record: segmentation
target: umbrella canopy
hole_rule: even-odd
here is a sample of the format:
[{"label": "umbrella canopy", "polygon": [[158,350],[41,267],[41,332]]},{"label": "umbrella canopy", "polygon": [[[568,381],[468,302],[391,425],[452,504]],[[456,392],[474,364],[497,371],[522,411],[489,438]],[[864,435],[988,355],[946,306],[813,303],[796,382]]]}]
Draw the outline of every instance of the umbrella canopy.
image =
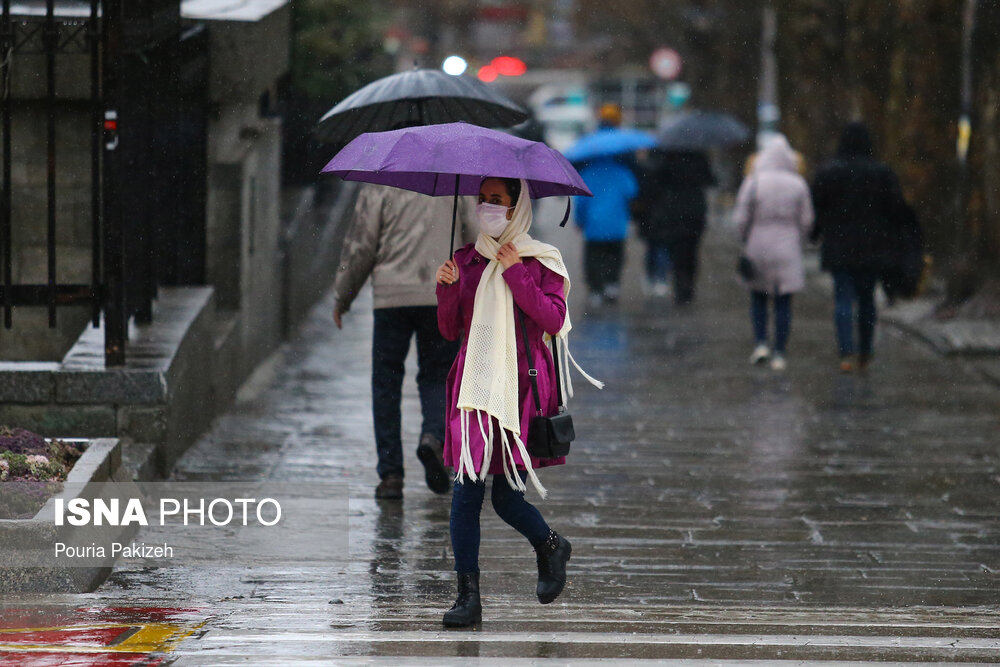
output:
[{"label": "umbrella canopy", "polygon": [[670,122],[658,133],[659,147],[668,150],[702,150],[714,147],[730,146],[745,142],[750,136],[750,129],[735,117],[729,114],[718,112],[694,111],[680,115]]},{"label": "umbrella canopy", "polygon": [[[458,195],[478,195],[482,180],[487,177],[516,178],[526,180],[531,198],[561,195],[592,195],[581,177],[563,155],[543,144],[467,123],[446,123],[362,134],[345,146],[321,171],[339,176],[344,179],[392,186],[431,195],[455,195],[449,256],[453,256]],[[567,211],[561,224],[565,224],[570,210],[567,202]]]},{"label": "umbrella canopy", "polygon": [[584,136],[563,153],[570,162],[578,162],[629,153],[637,150],[651,148],[657,146],[657,139],[652,134],[637,130],[613,128],[602,128],[593,133]]},{"label": "umbrella canopy", "polygon": [[494,177],[526,179],[530,196],[534,198],[563,195],[593,196],[581,177],[563,155],[542,143],[526,140],[501,132],[466,123],[449,123],[362,134],[345,146],[322,170],[345,179],[393,186],[432,195],[477,195],[483,178]]},{"label": "umbrella canopy", "polygon": [[316,129],[316,135],[322,141],[335,144],[345,144],[362,133],[391,130],[401,124],[416,125],[438,124],[461,121],[492,127],[505,127],[521,123],[528,118],[527,112],[517,104],[472,77],[450,75],[440,70],[426,69],[415,69],[379,79],[354,92],[331,109],[321,118]]}]

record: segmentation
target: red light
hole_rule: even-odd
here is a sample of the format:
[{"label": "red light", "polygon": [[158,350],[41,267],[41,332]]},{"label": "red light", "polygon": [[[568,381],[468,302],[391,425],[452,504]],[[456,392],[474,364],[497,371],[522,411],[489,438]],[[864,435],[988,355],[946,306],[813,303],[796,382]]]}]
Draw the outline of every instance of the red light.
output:
[{"label": "red light", "polygon": [[527,67],[523,61],[515,57],[507,56],[500,56],[492,60],[491,66],[494,67],[498,74],[506,76],[519,76],[525,74]]},{"label": "red light", "polygon": [[477,75],[480,80],[487,83],[496,80],[499,75],[499,73],[493,65],[487,65],[480,68]]},{"label": "red light", "polygon": [[105,130],[112,131],[117,130],[117,120],[105,120],[103,126]]}]

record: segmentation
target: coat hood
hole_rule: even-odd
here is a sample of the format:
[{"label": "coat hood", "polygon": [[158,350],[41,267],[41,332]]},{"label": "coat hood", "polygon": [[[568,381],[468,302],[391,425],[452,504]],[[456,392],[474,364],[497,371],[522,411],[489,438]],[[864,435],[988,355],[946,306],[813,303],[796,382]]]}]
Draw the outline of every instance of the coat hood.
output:
[{"label": "coat hood", "polygon": [[841,158],[869,158],[873,157],[874,151],[870,134],[868,129],[863,123],[857,122],[846,125],[841,135],[837,152],[837,156]]},{"label": "coat hood", "polygon": [[784,135],[778,134],[771,138],[760,152],[755,161],[754,172],[773,171],[785,171],[797,173],[797,156]]}]

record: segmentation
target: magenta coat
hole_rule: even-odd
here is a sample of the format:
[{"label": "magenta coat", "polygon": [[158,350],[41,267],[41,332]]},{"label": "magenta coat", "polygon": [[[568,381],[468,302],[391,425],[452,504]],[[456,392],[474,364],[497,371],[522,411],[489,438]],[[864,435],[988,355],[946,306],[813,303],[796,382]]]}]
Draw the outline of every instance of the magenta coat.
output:
[{"label": "magenta coat", "polygon": [[[562,327],[566,312],[563,278],[533,258],[523,258],[522,263],[511,266],[501,274],[512,293],[515,304],[523,311],[537,376],[541,404],[545,415],[554,414],[558,406],[555,388],[555,371],[550,349],[542,341],[543,331],[555,335]],[[456,251],[454,258],[459,270],[459,281],[452,285],[437,285],[439,330],[446,339],[455,340],[462,336],[460,350],[447,378],[446,393],[446,431],[444,447],[444,463],[457,471],[459,463],[461,444],[460,410],[456,407],[467,351],[467,341],[464,336],[471,323],[476,289],[489,260],[484,257],[470,244]],[[518,368],[518,397],[521,408],[521,440],[527,443],[529,420],[536,412],[531,389],[520,321],[515,314]],[[484,451],[483,438],[473,418],[469,434],[471,454],[478,474]],[[503,474],[497,424],[494,419],[494,447],[489,474]],[[563,464],[565,457],[554,459],[531,459],[532,468]],[[523,468],[523,463],[515,444],[513,451],[518,467]]]}]

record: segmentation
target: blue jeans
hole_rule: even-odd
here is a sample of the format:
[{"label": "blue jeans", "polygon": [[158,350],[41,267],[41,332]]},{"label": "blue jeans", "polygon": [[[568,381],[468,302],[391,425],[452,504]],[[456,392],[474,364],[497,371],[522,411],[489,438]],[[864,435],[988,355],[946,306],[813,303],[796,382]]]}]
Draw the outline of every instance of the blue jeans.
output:
[{"label": "blue jeans", "polygon": [[375,308],[372,356],[372,387],[374,428],[378,459],[377,472],[381,479],[390,474],[404,475],[401,436],[401,402],[405,360],[409,351],[411,338],[416,334],[418,362],[417,382],[423,419],[422,433],[430,433],[443,442],[445,431],[445,387],[447,375],[457,354],[459,343],[445,340],[438,331],[436,306]]},{"label": "blue jeans", "polygon": [[[485,481],[474,482],[454,483],[450,521],[450,535],[455,558],[455,571],[459,573],[479,572],[480,515],[485,494]],[[492,476],[491,502],[498,516],[524,536],[534,546],[542,544],[549,535],[549,527],[537,509],[525,500],[524,493],[511,488],[503,474]],[[526,477],[526,472],[520,471],[522,482]]]},{"label": "blue jeans", "polygon": [[833,272],[835,300],[835,326],[840,356],[852,355],[855,351],[853,335],[855,316],[855,304],[857,305],[858,353],[863,356],[871,356],[876,319],[875,291],[878,280],[878,274],[870,271],[852,271],[838,270]]},{"label": "blue jeans", "polygon": [[[790,333],[792,294],[783,294],[774,297],[775,340],[774,352],[778,354],[784,354]],[[768,341],[768,307],[769,297],[765,292],[751,291],[751,316],[756,343],[766,345]]]},{"label": "blue jeans", "polygon": [[671,268],[670,255],[667,247],[665,244],[648,241],[646,250],[645,263],[646,273],[649,283],[666,282]]}]

